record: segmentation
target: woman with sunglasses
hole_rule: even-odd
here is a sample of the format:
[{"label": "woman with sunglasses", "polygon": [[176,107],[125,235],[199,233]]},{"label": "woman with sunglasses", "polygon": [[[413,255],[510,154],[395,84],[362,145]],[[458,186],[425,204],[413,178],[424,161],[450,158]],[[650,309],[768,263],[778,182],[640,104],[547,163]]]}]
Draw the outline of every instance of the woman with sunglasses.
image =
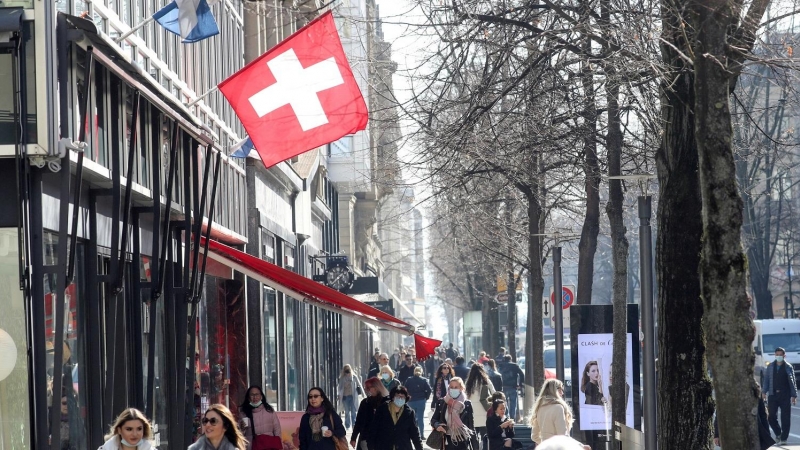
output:
[{"label": "woman with sunglasses", "polygon": [[239,406],[243,433],[248,441],[248,450],[256,449],[269,448],[265,442],[260,442],[267,440],[266,436],[281,436],[281,425],[277,415],[272,407],[267,401],[262,389],[257,385],[252,385],[246,393],[243,401]]},{"label": "woman with sunglasses", "polygon": [[205,413],[202,422],[203,430],[204,434],[195,443],[188,447],[188,450],[246,450],[247,446],[247,442],[237,425],[233,415],[227,407],[221,404],[212,404]]},{"label": "woman with sunglasses", "polygon": [[367,437],[372,429],[374,416],[377,410],[380,406],[389,402],[389,393],[377,377],[373,377],[366,380],[364,384],[368,397],[361,401],[356,417],[354,426],[352,431],[350,445],[358,450],[363,450],[374,449]]},{"label": "woman with sunglasses", "polygon": [[432,409],[434,409],[438,401],[445,398],[448,392],[450,380],[454,377],[454,375],[451,364],[444,363],[438,367],[436,373],[435,384],[433,388],[434,397],[431,406]]},{"label": "woman with sunglasses", "polygon": [[299,429],[300,450],[336,450],[334,439],[345,439],[346,431],[341,418],[336,412],[334,407],[321,388],[315,387],[308,391],[308,402],[305,414],[302,416]]},{"label": "woman with sunglasses", "polygon": [[133,408],[128,408],[118,415],[105,438],[106,442],[101,446],[99,450],[150,450],[152,446],[149,440],[153,437],[152,427],[149,421],[143,413],[137,409]]}]

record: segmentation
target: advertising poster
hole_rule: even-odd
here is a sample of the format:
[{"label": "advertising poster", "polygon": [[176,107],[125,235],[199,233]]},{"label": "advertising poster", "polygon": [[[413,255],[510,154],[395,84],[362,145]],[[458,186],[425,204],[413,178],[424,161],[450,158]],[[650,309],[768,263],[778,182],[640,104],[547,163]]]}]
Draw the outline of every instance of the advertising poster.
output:
[{"label": "advertising poster", "polygon": [[[581,373],[577,386],[573,381],[573,392],[578,387],[579,392],[580,430],[607,430],[612,429],[611,406],[616,400],[611,397],[610,388],[614,381],[612,377],[613,336],[610,332],[599,334],[577,334],[578,352],[578,367]],[[626,404],[626,426],[634,427],[634,405],[631,393],[633,384],[632,337],[631,333],[627,333],[626,360],[625,398],[620,400]]]},{"label": "advertising poster", "polygon": [[278,411],[277,413],[281,426],[282,433],[281,438],[283,442],[283,450],[299,450],[299,426],[304,412],[284,412]]}]

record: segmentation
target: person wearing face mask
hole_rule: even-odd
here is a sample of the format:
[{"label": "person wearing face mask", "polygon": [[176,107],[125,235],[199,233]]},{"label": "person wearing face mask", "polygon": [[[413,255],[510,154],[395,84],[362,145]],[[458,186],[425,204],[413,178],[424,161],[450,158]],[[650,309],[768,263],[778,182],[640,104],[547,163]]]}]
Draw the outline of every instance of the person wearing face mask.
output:
[{"label": "person wearing face mask", "polygon": [[457,377],[450,379],[447,396],[437,401],[435,410],[431,418],[431,425],[435,430],[445,433],[445,450],[464,450],[477,449],[479,445],[474,428],[473,409],[472,405],[464,393],[465,387],[463,380]]},{"label": "person wearing face mask", "polygon": [[443,399],[447,394],[447,392],[450,381],[454,376],[451,365],[447,363],[443,363],[437,370],[433,390],[434,397],[430,408],[435,409],[437,401]]},{"label": "person wearing face mask", "polygon": [[[785,360],[785,350],[781,347],[777,347],[774,352],[775,360],[763,371],[763,398],[767,400],[769,424],[775,434],[778,444],[786,444],[790,431],[792,405],[796,405],[797,393],[793,366]],[[780,425],[777,416],[780,408]]]},{"label": "person wearing face mask", "polygon": [[337,387],[337,399],[339,404],[343,406],[345,417],[345,428],[349,428],[355,423],[357,406],[356,408],[358,395],[363,395],[363,389],[360,380],[349,364],[345,364],[340,375]]},{"label": "person wearing face mask", "polygon": [[195,443],[189,446],[187,450],[246,450],[247,446],[247,441],[238,427],[232,413],[225,405],[219,404],[212,404],[206,411],[202,420],[203,434]]},{"label": "person wearing face mask", "polygon": [[281,426],[277,415],[273,407],[268,403],[262,389],[257,385],[252,385],[247,391],[242,403],[239,406],[240,422],[245,436],[248,441],[248,450],[259,450],[272,448],[265,442],[271,440],[266,436],[275,436],[279,437],[281,434]]},{"label": "person wearing face mask", "polygon": [[149,421],[143,413],[137,409],[133,408],[128,408],[119,414],[110,428],[109,432],[104,438],[106,441],[98,450],[149,450],[153,448],[149,440],[153,438],[152,426]]},{"label": "person wearing face mask", "polygon": [[407,404],[411,397],[405,387],[400,386],[393,389],[390,393],[391,402],[380,405],[375,413],[368,440],[374,449],[412,450],[412,445],[415,450],[422,450],[422,442],[417,425],[415,412]]},{"label": "person wearing face mask", "polygon": [[389,392],[396,387],[400,386],[400,381],[395,378],[395,373],[390,366],[386,365],[381,366],[379,375],[382,382],[386,390]]}]

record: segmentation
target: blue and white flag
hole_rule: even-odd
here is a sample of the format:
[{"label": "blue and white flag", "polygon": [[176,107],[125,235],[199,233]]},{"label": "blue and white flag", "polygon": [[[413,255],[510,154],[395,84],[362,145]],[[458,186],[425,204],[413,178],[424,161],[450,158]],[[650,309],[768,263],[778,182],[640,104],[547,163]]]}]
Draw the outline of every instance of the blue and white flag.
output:
[{"label": "blue and white flag", "polygon": [[234,158],[244,158],[251,157],[256,159],[260,159],[258,154],[251,139],[248,137],[238,143],[230,147],[230,152],[229,157]]},{"label": "blue and white flag", "polygon": [[154,14],[153,18],[167,30],[182,37],[184,43],[194,43],[212,36],[219,34],[219,29],[210,8],[208,0],[175,0]]}]

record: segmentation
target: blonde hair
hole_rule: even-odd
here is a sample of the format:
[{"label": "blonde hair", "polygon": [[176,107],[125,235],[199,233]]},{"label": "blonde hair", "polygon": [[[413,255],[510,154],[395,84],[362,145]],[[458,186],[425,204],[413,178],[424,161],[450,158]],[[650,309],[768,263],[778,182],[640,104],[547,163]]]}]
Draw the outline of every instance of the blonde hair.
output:
[{"label": "blonde hair", "polygon": [[345,373],[348,369],[350,370],[350,374],[354,376],[355,375],[353,370],[350,364],[345,364],[342,369],[342,370],[340,374],[340,378],[344,377],[347,374]]},{"label": "blonde hair", "polygon": [[558,395],[558,390],[564,387],[562,382],[557,379],[547,379],[544,383],[541,389],[532,409],[532,415],[530,421],[531,427],[537,419],[538,412],[541,407],[553,404],[558,404],[562,406],[567,424],[567,428],[570,429],[574,419],[573,418],[571,409],[567,403]]},{"label": "blonde hair", "polygon": [[414,375],[422,375],[423,371],[423,369],[421,367],[417,366],[414,370]]},{"label": "blonde hair", "polygon": [[384,366],[380,366],[379,373],[381,374],[385,372],[388,372],[391,376],[391,378],[395,379],[395,373],[389,365],[382,365]]},{"label": "blonde hair", "polygon": [[458,377],[452,377],[449,382],[450,384],[454,382],[455,382],[459,385],[461,390],[465,390],[465,384],[462,378]]},{"label": "blonde hair", "polygon": [[112,425],[111,424],[108,434],[104,435],[104,440],[107,441],[118,435],[120,435],[119,430],[126,422],[136,420],[140,421],[143,426],[143,439],[151,440],[153,437],[152,427],[150,422],[142,412],[135,408],[127,408],[119,414]]}]

